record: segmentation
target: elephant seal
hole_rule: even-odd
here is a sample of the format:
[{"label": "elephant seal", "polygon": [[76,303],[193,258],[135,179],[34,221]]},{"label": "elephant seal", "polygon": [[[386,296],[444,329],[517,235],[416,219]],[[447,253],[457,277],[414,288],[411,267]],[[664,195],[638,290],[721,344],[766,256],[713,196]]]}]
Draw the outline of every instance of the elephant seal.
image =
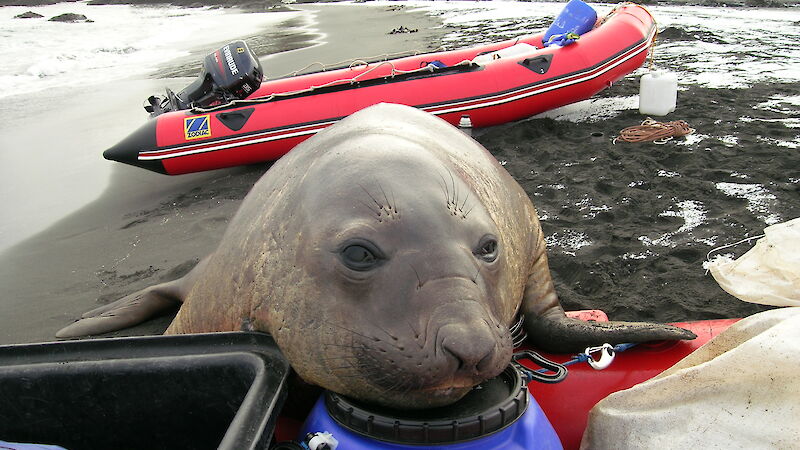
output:
[{"label": "elephant seal", "polygon": [[360,111],[311,138],[282,158],[254,185],[230,223],[217,250],[182,279],[148,288],[86,314],[84,318],[60,331],[58,337],[94,334],[135,324],[178,302],[184,302],[166,333],[256,330],[270,333],[301,379],[350,397],[398,408],[427,408],[453,403],[482,381],[497,375],[508,365],[513,350],[509,328],[522,313],[529,340],[542,349],[568,352],[594,344],[694,338],[692,332],[665,325],[626,323],[587,323],[567,318],[557,298],[548,267],[545,244],[535,208],[524,191],[485,148],[444,121],[412,107],[382,104]]}]

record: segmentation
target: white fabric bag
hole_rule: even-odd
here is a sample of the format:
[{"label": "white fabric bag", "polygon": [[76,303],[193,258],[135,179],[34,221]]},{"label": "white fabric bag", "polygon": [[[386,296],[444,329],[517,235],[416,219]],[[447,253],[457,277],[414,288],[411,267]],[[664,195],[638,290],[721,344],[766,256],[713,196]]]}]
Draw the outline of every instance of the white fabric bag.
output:
[{"label": "white fabric bag", "polygon": [[765,229],[765,237],[759,239],[753,248],[736,260],[726,257],[718,257],[709,263],[707,267],[716,281],[725,291],[742,300],[753,303],[777,306],[800,306],[800,217],[790,221],[770,226]]},{"label": "white fabric bag", "polygon": [[581,447],[587,449],[777,449],[800,448],[800,307],[800,247],[800,218],[768,227],[756,246],[738,259],[712,263],[710,269],[714,277],[727,292],[745,301],[781,306],[796,306],[766,311],[743,319],[661,374],[632,388],[609,395],[592,408]]}]

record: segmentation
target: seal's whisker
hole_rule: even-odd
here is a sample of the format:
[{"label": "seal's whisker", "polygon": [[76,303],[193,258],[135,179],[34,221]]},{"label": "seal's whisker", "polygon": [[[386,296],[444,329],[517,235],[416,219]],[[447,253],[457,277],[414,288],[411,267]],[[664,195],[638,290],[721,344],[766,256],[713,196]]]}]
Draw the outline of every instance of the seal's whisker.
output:
[{"label": "seal's whisker", "polygon": [[420,337],[420,334],[418,330],[414,327],[410,321],[406,318],[406,322],[410,329],[414,332],[416,340],[417,339]]},{"label": "seal's whisker", "polygon": [[[483,324],[484,322],[488,328],[494,332],[495,336],[499,338],[503,338],[509,332],[504,333],[502,327],[498,330],[496,326],[492,325],[484,316],[483,320]],[[496,348],[497,344],[495,341],[495,346]]]},{"label": "seal's whisker", "polygon": [[332,361],[350,359],[354,359],[358,360],[357,356],[351,355],[342,355],[344,356],[326,357],[318,358],[319,360],[324,361]]},{"label": "seal's whisker", "polygon": [[442,181],[442,185],[443,191],[445,195],[445,203],[446,205],[450,203],[450,195],[449,188],[446,181],[445,177],[440,173],[439,174]]},{"label": "seal's whisker", "polygon": [[478,284],[477,282],[478,278],[480,275],[481,271],[483,268],[481,265],[477,264],[477,269],[476,273],[472,279],[472,282],[477,285]]},{"label": "seal's whisker", "polygon": [[342,347],[351,348],[359,348],[363,349],[368,347],[362,346],[364,345],[358,346],[341,344],[329,343],[323,343],[323,345],[330,346]]},{"label": "seal's whisker", "polygon": [[362,334],[341,325],[328,321],[323,321],[326,323],[335,327],[340,328],[353,334],[361,337],[377,342],[382,340],[374,336],[370,336]]},{"label": "seal's whisker", "polygon": [[378,186],[380,190],[383,195],[384,199],[386,202],[386,206],[390,209],[392,209],[392,205],[388,198],[388,197],[381,183],[379,182],[378,181]]},{"label": "seal's whisker", "polygon": [[363,377],[360,373],[358,374],[341,374],[337,372],[336,375],[339,378],[345,379],[358,378],[363,378]]},{"label": "seal's whisker", "polygon": [[[389,373],[379,371],[375,368],[366,366],[362,366],[360,369],[362,370],[361,376],[368,380],[370,384],[381,389],[385,387],[380,384],[384,384],[388,381],[394,381],[393,375]],[[356,374],[351,376],[357,376]]]},{"label": "seal's whisker", "polygon": [[395,390],[398,386],[402,386],[402,384],[405,381],[401,379],[397,379],[394,384],[388,387],[381,390],[382,394],[385,395]]},{"label": "seal's whisker", "polygon": [[356,367],[351,365],[346,365],[348,366],[331,367],[327,367],[331,370],[343,370],[356,369],[360,369],[360,367]]},{"label": "seal's whisker", "polygon": [[462,215],[462,218],[464,219],[468,218],[467,217],[474,208],[474,206],[472,206],[467,212]]},{"label": "seal's whisker", "polygon": [[365,345],[361,344],[362,345],[353,345],[330,343],[324,343],[321,345],[328,346],[346,348],[350,348],[364,350],[370,350],[368,349],[370,348]]},{"label": "seal's whisker", "polygon": [[380,210],[374,209],[374,207],[360,200],[358,200],[359,202],[360,203],[370,210],[371,212],[377,216],[379,216],[381,215]]},{"label": "seal's whisker", "polygon": [[458,202],[458,193],[454,177],[452,171],[448,169],[448,173],[450,176],[452,186],[453,190],[453,201],[456,205]]},{"label": "seal's whisker", "polygon": [[421,279],[415,267],[410,263],[409,264],[409,265],[416,276],[418,283],[417,289],[420,289],[423,285],[424,284]]},{"label": "seal's whisker", "polygon": [[362,189],[379,208],[381,210],[384,206],[380,201],[362,185],[359,185]]},{"label": "seal's whisker", "polygon": [[[379,325],[375,325],[377,329],[378,329],[385,334],[391,338],[396,341],[400,339]],[[390,343],[388,343],[391,345],[394,345]]]}]

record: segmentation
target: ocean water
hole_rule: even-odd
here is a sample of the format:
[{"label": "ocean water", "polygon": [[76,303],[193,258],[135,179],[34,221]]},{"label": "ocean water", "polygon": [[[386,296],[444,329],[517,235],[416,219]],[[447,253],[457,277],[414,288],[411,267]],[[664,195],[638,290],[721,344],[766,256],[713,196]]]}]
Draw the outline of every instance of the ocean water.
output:
[{"label": "ocean water", "polygon": [[[655,52],[657,66],[680,68],[679,85],[691,84],[717,88],[745,88],[757,82],[770,81],[795,82],[800,80],[800,8],[771,9],[767,8],[721,8],[678,6],[646,6],[656,20],[660,32]],[[446,45],[457,46],[467,43],[487,42],[514,37],[518,35],[547,27],[564,6],[562,2],[525,2],[503,1],[475,2],[406,2],[440,17],[451,31],[445,40]],[[601,16],[612,10],[617,4],[589,2]],[[690,37],[675,41],[674,37]]]},{"label": "ocean water", "polygon": [[[0,7],[0,60],[5,61],[0,67],[0,98],[72,86],[85,86],[131,77],[146,76],[161,66],[186,56],[194,49],[206,49],[209,53],[220,41],[231,40],[286,21],[303,14],[299,12],[244,13],[237,10],[213,8],[188,8],[117,5],[90,5],[83,1],[35,7]],[[64,13],[82,14],[94,22],[78,23],[51,22],[47,19]],[[30,10],[45,16],[37,19],[15,19],[14,16]]]},{"label": "ocean water", "polygon": [[[148,95],[162,93],[166,84],[179,89],[187,80],[156,80],[159,69],[202,57],[216,47],[237,38],[279,29],[288,21],[306,16],[304,12],[247,13],[234,9],[158,7],[118,5],[91,6],[82,1],[35,7],[0,7],[0,59],[5,62],[0,67],[0,164],[0,191],[5,199],[4,212],[0,217],[0,252],[35,234],[98,198],[109,184],[114,165],[102,159],[100,153],[148,119],[141,106]],[[83,14],[94,22],[78,23],[51,22],[47,19],[64,13]],[[31,10],[45,17],[36,19],[15,19],[16,15]]]}]

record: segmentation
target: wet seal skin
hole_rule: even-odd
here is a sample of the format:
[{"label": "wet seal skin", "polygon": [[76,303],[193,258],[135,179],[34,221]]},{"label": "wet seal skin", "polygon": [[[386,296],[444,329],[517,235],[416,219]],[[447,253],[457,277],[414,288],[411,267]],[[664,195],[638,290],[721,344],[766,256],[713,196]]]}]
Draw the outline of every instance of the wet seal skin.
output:
[{"label": "wet seal skin", "polygon": [[304,142],[276,163],[255,185],[232,220],[217,250],[179,280],[154,286],[92,311],[58,333],[59,338],[101,333],[130,326],[183,302],[167,333],[193,333],[249,329],[271,333],[296,372],[306,381],[356,399],[401,408],[427,408],[453,403],[482,381],[498,375],[509,363],[513,345],[509,328],[522,313],[529,339],[539,348],[554,351],[573,351],[595,344],[693,338],[692,332],[667,325],[622,322],[586,323],[566,317],[556,295],[547,262],[546,248],[535,208],[523,190],[485,148],[449,124],[425,112],[406,106],[380,104],[360,111]]}]

